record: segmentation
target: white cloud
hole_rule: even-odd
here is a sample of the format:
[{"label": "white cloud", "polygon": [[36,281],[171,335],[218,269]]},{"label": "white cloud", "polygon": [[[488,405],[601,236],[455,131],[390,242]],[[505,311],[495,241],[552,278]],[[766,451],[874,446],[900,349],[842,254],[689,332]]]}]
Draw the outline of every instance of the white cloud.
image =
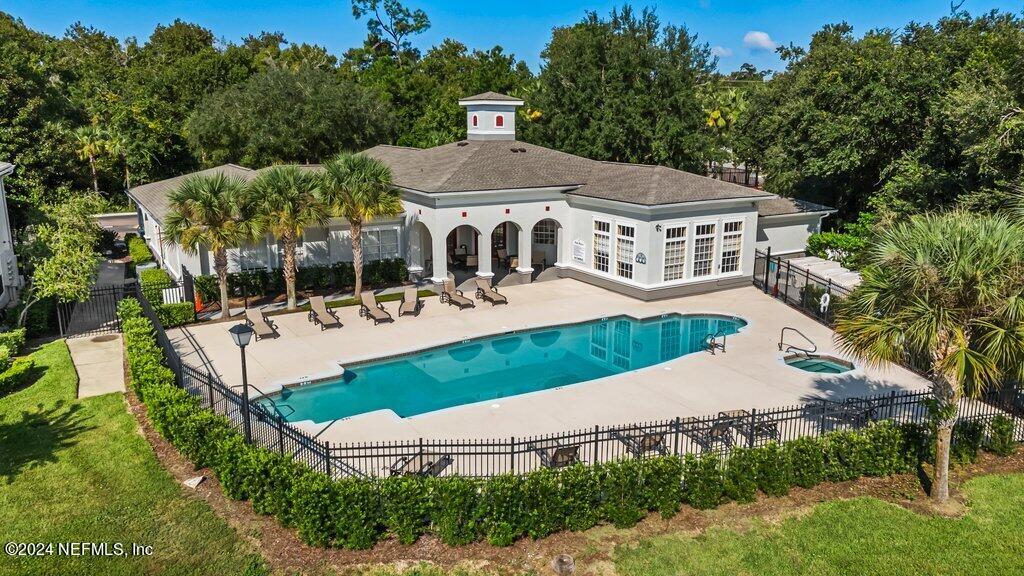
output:
[{"label": "white cloud", "polygon": [[733,52],[731,49],[721,46],[714,46],[711,50],[711,55],[718,57],[727,57],[732,56]]},{"label": "white cloud", "polygon": [[743,38],[744,45],[753,50],[774,50],[777,44],[770,36],[768,33],[761,31],[748,31]]}]

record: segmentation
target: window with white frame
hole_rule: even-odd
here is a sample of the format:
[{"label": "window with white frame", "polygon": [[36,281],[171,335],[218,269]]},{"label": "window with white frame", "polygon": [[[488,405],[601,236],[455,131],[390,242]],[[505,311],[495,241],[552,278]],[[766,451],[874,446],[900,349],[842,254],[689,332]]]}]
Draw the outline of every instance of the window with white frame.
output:
[{"label": "window with white frame", "polygon": [[720,271],[722,273],[729,273],[738,271],[741,259],[743,228],[743,221],[733,221],[723,223],[723,232]]},{"label": "window with white frame", "polygon": [[694,238],[693,273],[693,277],[699,277],[708,276],[713,273],[714,257],[716,237],[716,223],[696,224]]},{"label": "window with white frame", "polygon": [[532,238],[533,244],[546,245],[554,245],[556,242],[556,226],[553,220],[542,220],[533,227]]},{"label": "window with white frame", "polygon": [[686,245],[687,227],[684,225],[666,227],[665,232],[664,257],[664,281],[678,280],[684,278],[686,262]]},{"label": "window with white frame", "polygon": [[609,272],[611,240],[611,224],[605,221],[595,220],[594,225],[593,248],[593,260],[592,265],[594,269],[603,272]]},{"label": "window with white frame", "polygon": [[617,224],[616,247],[616,275],[623,278],[632,279],[634,270],[633,262],[635,247],[635,227],[626,225]]},{"label": "window with white frame", "polygon": [[362,232],[362,238],[363,256],[365,260],[377,260],[398,258],[399,254],[399,245],[398,230],[393,228],[388,229],[370,230],[366,230]]}]

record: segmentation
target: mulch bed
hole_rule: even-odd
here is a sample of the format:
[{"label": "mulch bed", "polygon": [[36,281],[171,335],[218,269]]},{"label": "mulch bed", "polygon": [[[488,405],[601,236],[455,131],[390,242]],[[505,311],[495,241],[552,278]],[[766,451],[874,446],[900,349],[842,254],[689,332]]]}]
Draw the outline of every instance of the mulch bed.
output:
[{"label": "mulch bed", "polygon": [[[539,574],[550,574],[549,562],[559,554],[566,553],[575,557],[578,575],[604,573],[616,546],[634,542],[640,538],[669,533],[697,534],[712,525],[742,530],[755,519],[775,521],[805,513],[814,505],[825,501],[870,496],[899,505],[919,513],[936,514],[917,475],[905,475],[883,478],[863,478],[855,481],[823,484],[811,489],[793,488],[788,496],[779,498],[760,497],[756,502],[742,505],[731,503],[709,511],[700,511],[686,506],[672,519],[664,520],[654,513],[633,528],[624,530],[602,526],[583,533],[562,532],[541,540],[522,539],[508,548],[497,548],[482,542],[456,548],[445,545],[433,536],[425,536],[412,546],[404,546],[393,540],[384,541],[368,551],[312,548],[302,543],[292,529],[282,528],[274,518],[256,514],[249,503],[234,501],[224,496],[212,471],[207,469],[198,470],[153,429],[143,406],[129,387],[127,398],[130,410],[138,419],[142,433],[149,442],[163,466],[180,482],[201,474],[208,478],[195,491],[181,487],[186,496],[203,499],[262,555],[277,573],[349,573],[374,564],[390,564],[398,567],[427,562],[444,567],[473,567],[497,574],[516,574],[532,570]],[[958,487],[968,479],[983,474],[1024,472],[1024,451],[1018,450],[1014,456],[1000,459],[984,452],[975,464],[952,470],[951,490],[957,503],[941,513],[954,514],[964,511]]]}]

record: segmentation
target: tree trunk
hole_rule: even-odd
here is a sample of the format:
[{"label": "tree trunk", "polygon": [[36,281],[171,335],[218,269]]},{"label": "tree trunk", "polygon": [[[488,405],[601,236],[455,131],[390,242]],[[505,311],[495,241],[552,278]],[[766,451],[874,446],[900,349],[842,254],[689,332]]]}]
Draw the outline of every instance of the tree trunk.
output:
[{"label": "tree trunk", "polygon": [[39,298],[33,295],[26,303],[19,315],[17,325],[18,328],[24,327],[27,319],[27,315],[30,307],[39,301]]},{"label": "tree trunk", "polygon": [[361,238],[362,222],[352,221],[350,231],[352,245],[353,259],[353,264],[355,279],[354,295],[358,298],[362,290],[363,255]]},{"label": "tree trunk", "polygon": [[228,258],[226,249],[220,248],[214,251],[214,265],[218,278],[220,292],[221,318],[226,318],[230,317],[230,309],[228,289]]},{"label": "tree trunk", "polygon": [[131,187],[130,173],[126,158],[125,158],[125,191],[129,190]]},{"label": "tree trunk", "polygon": [[284,261],[283,272],[286,284],[287,300],[287,309],[295,309],[297,306],[296,289],[295,285],[296,275],[296,239],[290,234],[282,238],[284,245]]},{"label": "tree trunk", "polygon": [[94,157],[90,154],[88,157],[92,176],[94,191],[97,193],[99,193],[98,181]]},{"label": "tree trunk", "polygon": [[943,503],[949,499],[949,475],[951,440],[953,425],[953,420],[942,420],[937,428],[935,450],[935,469],[931,496],[936,502]]}]

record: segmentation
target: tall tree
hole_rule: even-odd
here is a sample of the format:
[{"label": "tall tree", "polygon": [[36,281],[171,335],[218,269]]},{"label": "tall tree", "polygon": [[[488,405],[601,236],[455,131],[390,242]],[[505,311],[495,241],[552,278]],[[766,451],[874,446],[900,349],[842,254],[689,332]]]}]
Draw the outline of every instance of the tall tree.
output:
[{"label": "tall tree", "polygon": [[80,158],[88,161],[91,172],[94,192],[99,193],[99,182],[97,174],[96,163],[97,157],[104,153],[107,145],[107,135],[105,131],[99,127],[94,125],[83,126],[75,130],[74,134],[77,147],[77,152]]},{"label": "tall tree", "polygon": [[389,44],[400,65],[404,55],[410,55],[414,58],[418,56],[408,39],[410,36],[422,33],[430,27],[430,20],[422,9],[410,10],[397,0],[352,0],[352,14],[357,19],[367,16],[367,27],[370,37]]},{"label": "tall tree", "polygon": [[163,235],[165,241],[176,243],[189,253],[194,254],[203,246],[213,253],[214,268],[218,277],[220,292],[221,318],[230,317],[228,286],[228,249],[239,247],[254,236],[252,202],[245,184],[241,179],[219,174],[189,177],[168,196],[170,211],[164,222]]},{"label": "tall tree", "polygon": [[295,281],[297,271],[296,252],[297,242],[307,228],[326,226],[329,219],[327,207],[321,199],[321,177],[312,171],[292,165],[270,167],[262,172],[250,185],[251,192],[256,199],[256,211],[255,228],[257,232],[266,231],[274,235],[283,246],[283,273],[286,285],[288,309],[297,308]]},{"label": "tall tree", "polygon": [[393,186],[391,170],[385,163],[363,154],[341,154],[325,164],[322,195],[333,214],[347,219],[349,223],[355,273],[355,295],[361,294],[362,286],[363,254],[361,237],[363,226],[377,218],[397,215],[402,211],[401,196],[398,190]]},{"label": "tall tree", "polygon": [[926,370],[933,384],[936,401],[932,415],[937,420],[933,498],[944,502],[949,497],[948,476],[952,430],[956,419],[958,402],[966,394],[977,394],[988,387],[1024,377],[1024,255],[1024,228],[1003,217],[959,212],[919,216],[889,227],[877,238],[868,255],[869,265],[862,270],[863,282],[837,310],[836,331],[839,347],[872,363],[912,361]]}]

